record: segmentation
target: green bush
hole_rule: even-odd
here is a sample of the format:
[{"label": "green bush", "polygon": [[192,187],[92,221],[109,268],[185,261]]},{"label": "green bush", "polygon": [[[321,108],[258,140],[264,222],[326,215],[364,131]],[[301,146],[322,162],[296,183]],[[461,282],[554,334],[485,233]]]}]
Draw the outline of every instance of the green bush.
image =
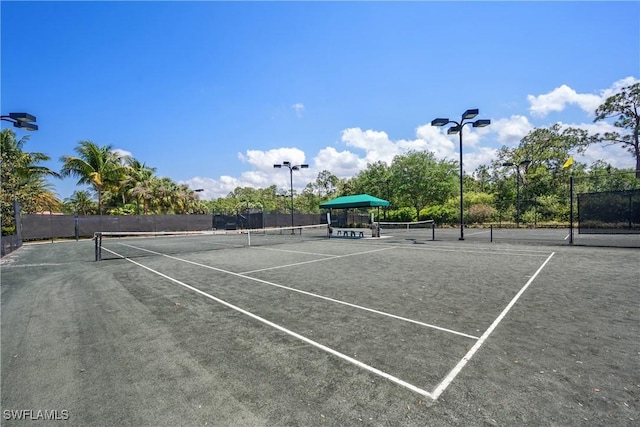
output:
[{"label": "green bush", "polygon": [[420,219],[432,219],[437,224],[453,224],[457,222],[459,218],[458,211],[448,206],[436,205],[422,209],[420,212]]}]

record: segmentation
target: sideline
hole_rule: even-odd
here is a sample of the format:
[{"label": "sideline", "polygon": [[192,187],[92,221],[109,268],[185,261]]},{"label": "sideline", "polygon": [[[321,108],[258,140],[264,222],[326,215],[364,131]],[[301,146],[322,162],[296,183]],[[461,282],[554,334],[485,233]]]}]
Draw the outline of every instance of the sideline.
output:
[{"label": "sideline", "polygon": [[449,373],[441,383],[434,389],[432,398],[435,400],[439,397],[455,378],[467,363],[473,356],[514,305],[542,270],[555,254],[553,251],[533,275],[494,321],[475,344],[459,362]]}]

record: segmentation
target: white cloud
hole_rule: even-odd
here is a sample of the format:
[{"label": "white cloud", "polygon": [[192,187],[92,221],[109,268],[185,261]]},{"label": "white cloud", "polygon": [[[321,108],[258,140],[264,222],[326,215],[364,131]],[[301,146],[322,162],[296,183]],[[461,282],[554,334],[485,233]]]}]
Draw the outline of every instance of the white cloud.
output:
[{"label": "white cloud", "polygon": [[279,148],[266,151],[258,150],[247,150],[246,154],[238,153],[238,158],[243,162],[251,164],[255,168],[263,171],[272,170],[274,164],[280,164],[284,161],[288,161],[294,164],[300,164],[305,163],[305,153],[301,150],[294,147],[290,147],[288,148]]},{"label": "white cloud", "polygon": [[640,82],[637,78],[630,76],[613,83],[611,87],[601,90],[599,95],[593,94],[581,94],[564,84],[548,93],[536,96],[528,94],[527,98],[530,104],[530,113],[534,116],[539,117],[543,117],[552,112],[563,111],[567,105],[572,104],[576,105],[589,115],[593,116],[597,108],[609,97],[617,93],[623,88],[638,82]]},{"label": "white cloud", "polygon": [[490,128],[492,132],[497,133],[497,140],[501,145],[505,145],[511,147],[517,146],[522,138],[528,134],[534,127],[529,121],[527,117],[520,115],[513,115],[508,118],[499,119],[492,121]]},{"label": "white cloud", "polygon": [[291,106],[291,108],[295,111],[297,116],[300,117],[302,117],[303,111],[304,113],[305,108],[304,104],[300,103],[296,103]]},{"label": "white cloud", "polygon": [[465,152],[463,146],[463,167],[465,174],[471,175],[479,165],[489,165],[497,156],[498,150],[493,148],[487,147],[481,147],[477,150],[472,152]]},{"label": "white cloud", "polygon": [[593,114],[595,110],[601,103],[602,99],[600,96],[592,94],[579,94],[573,89],[564,84],[548,93],[536,96],[528,94],[527,98],[530,104],[530,111],[533,116],[543,117],[552,112],[563,111],[568,104],[574,104],[578,106],[583,110],[589,114]]},{"label": "white cloud", "polygon": [[314,163],[315,169],[319,172],[323,170],[328,170],[333,174],[341,178],[345,178],[353,176],[366,167],[366,161],[350,151],[338,151],[332,147],[327,147],[320,150],[314,159]]},{"label": "white cloud", "polygon": [[114,149],[111,151],[121,157],[132,156],[132,153],[126,150],[118,148]]},{"label": "white cloud", "polygon": [[607,89],[602,90],[601,93],[602,101],[609,97],[618,93],[622,89],[626,87],[630,86],[636,83],[640,82],[640,79],[631,76],[624,78],[619,80],[613,83],[612,87]]}]

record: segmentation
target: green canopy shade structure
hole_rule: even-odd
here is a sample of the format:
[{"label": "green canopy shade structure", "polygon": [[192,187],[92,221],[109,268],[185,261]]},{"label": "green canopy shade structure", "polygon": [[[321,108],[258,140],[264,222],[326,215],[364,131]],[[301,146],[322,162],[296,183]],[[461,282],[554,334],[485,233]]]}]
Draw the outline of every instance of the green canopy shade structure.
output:
[{"label": "green canopy shade structure", "polygon": [[377,198],[367,194],[358,194],[360,195],[343,196],[320,204],[320,208],[331,209],[344,209],[357,208],[380,207],[388,207],[390,203],[385,200]]}]

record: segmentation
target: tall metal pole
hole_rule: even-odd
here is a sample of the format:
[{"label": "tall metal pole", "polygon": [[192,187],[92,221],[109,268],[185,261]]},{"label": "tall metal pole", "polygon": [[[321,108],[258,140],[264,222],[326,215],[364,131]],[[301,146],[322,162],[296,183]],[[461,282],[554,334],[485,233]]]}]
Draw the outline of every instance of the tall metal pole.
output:
[{"label": "tall metal pole", "polygon": [[[293,169],[290,165],[289,167],[290,173],[290,188],[291,194],[290,192],[291,202],[291,227],[293,227],[294,227],[294,210],[293,189],[293,184],[292,179],[293,173]],[[295,234],[295,232],[292,228],[291,232],[293,233],[291,234]]]},{"label": "tall metal pole", "polygon": [[460,195],[460,235],[459,240],[464,240],[464,216],[463,183],[464,179],[463,168],[463,129],[465,125],[470,124],[474,127],[484,127],[489,125],[491,121],[487,119],[480,119],[473,122],[466,121],[464,120],[472,119],[478,115],[479,109],[467,109],[462,115],[460,122],[454,121],[447,118],[437,118],[431,121],[431,126],[443,126],[449,124],[453,124],[457,125],[448,129],[447,133],[450,134],[459,133],[459,165]]},{"label": "tall metal pole", "polygon": [[572,174],[570,177],[570,187],[569,191],[570,195],[570,209],[569,216],[570,214],[569,229],[569,243],[573,246],[574,240],[573,222],[574,212],[573,204],[574,182],[574,178]]},{"label": "tall metal pole", "polygon": [[460,229],[460,235],[459,240],[464,240],[464,215],[463,192],[463,135],[462,137],[463,129],[463,125],[458,125],[460,126],[459,139],[459,144],[460,158],[459,162],[460,174]]},{"label": "tall metal pole", "polygon": [[519,165],[516,165],[516,200],[516,228],[519,228],[520,216],[520,172]]}]

